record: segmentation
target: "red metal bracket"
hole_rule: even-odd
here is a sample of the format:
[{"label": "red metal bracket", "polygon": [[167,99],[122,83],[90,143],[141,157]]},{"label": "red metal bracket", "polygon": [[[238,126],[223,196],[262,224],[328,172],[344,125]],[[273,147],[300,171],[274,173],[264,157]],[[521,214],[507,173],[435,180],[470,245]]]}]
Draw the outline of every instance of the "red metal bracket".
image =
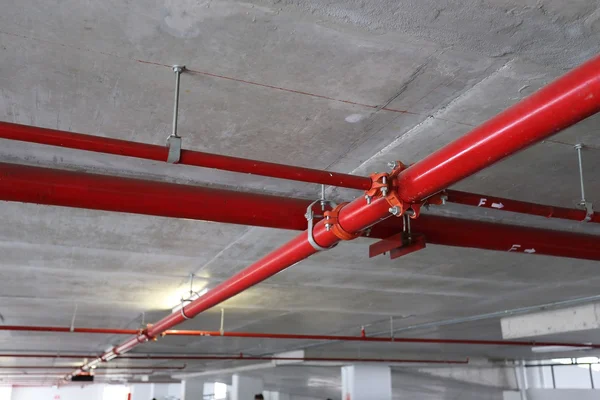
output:
[{"label": "red metal bracket", "polygon": [[390,259],[395,259],[405,255],[426,248],[426,243],[425,236],[421,234],[398,233],[398,234],[389,237],[373,244],[369,248],[369,257],[372,258],[381,254],[390,253]]},{"label": "red metal bracket", "polygon": [[409,204],[404,202],[398,195],[398,174],[409,167],[399,161],[395,161],[395,166],[391,172],[392,173],[377,173],[370,176],[372,184],[370,189],[365,192],[365,198],[369,204],[373,198],[384,197],[390,206],[390,212],[397,217],[401,217],[407,209],[412,209],[414,211],[409,216],[414,219],[419,216],[422,204]]},{"label": "red metal bracket", "polygon": [[340,225],[338,217],[339,213],[343,207],[349,203],[345,202],[338,205],[332,210],[324,212],[324,219],[327,230],[331,230],[335,236],[342,240],[352,240],[360,236],[361,236],[362,232],[355,233],[351,233],[347,231]]}]

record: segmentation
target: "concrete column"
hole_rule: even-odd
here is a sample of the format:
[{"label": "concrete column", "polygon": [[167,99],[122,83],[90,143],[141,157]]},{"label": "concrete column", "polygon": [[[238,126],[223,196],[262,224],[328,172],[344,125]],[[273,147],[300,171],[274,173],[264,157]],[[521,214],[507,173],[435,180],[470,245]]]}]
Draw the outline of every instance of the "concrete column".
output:
[{"label": "concrete column", "polygon": [[182,387],[181,400],[203,400],[205,383],[203,381],[190,379],[182,382]]},{"label": "concrete column", "polygon": [[291,400],[291,396],[287,394],[279,392],[271,391],[263,391],[263,394],[265,398],[265,400]]},{"label": "concrete column", "polygon": [[151,400],[154,396],[154,384],[147,383],[145,384],[135,384],[131,385],[131,395],[132,400]]},{"label": "concrete column", "polygon": [[158,400],[163,400],[168,398],[172,398],[174,396],[179,396],[181,392],[181,386],[179,383],[165,384],[160,384],[157,383],[153,384],[154,390],[153,396],[149,399],[155,398]]},{"label": "concrete column", "polygon": [[234,374],[232,377],[232,387],[231,400],[242,400],[253,399],[255,394],[261,394],[263,391],[263,383],[261,379],[246,376],[242,376],[238,374]]},{"label": "concrete column", "polygon": [[346,366],[342,367],[342,400],[392,400],[391,370],[389,366],[364,365],[358,364],[356,365]]}]

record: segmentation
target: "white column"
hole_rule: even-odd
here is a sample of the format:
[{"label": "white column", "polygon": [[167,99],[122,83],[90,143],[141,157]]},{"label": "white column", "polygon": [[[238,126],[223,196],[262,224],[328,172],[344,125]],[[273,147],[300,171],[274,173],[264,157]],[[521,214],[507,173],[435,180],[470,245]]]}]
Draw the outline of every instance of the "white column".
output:
[{"label": "white column", "polygon": [[256,394],[261,394],[263,391],[263,383],[261,379],[244,376],[235,373],[232,377],[232,393],[231,400],[242,400],[253,399]]},{"label": "white column", "polygon": [[342,400],[392,400],[391,370],[389,366],[379,366],[358,364],[349,366],[342,367]]},{"label": "white column", "polygon": [[271,391],[263,391],[263,394],[265,398],[265,400],[291,400],[291,396],[287,394],[279,392]]},{"label": "white column", "polygon": [[151,400],[154,396],[154,384],[147,383],[145,384],[135,384],[131,385],[132,400]]},{"label": "white column", "polygon": [[156,383],[152,385],[154,386],[154,390],[153,397],[150,397],[150,399],[155,398],[158,400],[163,400],[171,397],[180,393],[181,393],[181,389],[180,384],[176,383],[177,384],[160,384]]},{"label": "white column", "polygon": [[190,379],[191,380],[186,380],[182,382],[182,387],[181,400],[203,400],[204,392],[204,387],[205,383],[202,381]]}]

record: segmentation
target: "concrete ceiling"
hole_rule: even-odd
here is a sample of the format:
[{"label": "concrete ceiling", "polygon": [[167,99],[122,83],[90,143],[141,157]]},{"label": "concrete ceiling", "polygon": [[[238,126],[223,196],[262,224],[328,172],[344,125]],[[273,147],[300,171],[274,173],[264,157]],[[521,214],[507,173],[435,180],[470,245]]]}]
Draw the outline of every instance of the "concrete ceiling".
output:
[{"label": "concrete ceiling", "polygon": [[[180,130],[186,148],[358,174],[383,170],[388,160],[417,161],[600,51],[599,1],[515,0],[427,1],[289,0],[267,1],[111,1],[97,2],[24,0],[17,2],[3,1],[0,16],[0,120],[162,145],[170,130],[174,77],[169,65],[184,64],[193,71],[182,76]],[[268,229],[13,203],[0,204],[0,311],[5,324],[69,325],[77,304],[76,326],[135,328],[165,316],[187,289],[188,274],[197,273],[196,289],[211,288],[292,237],[293,233]],[[396,261],[368,257],[366,240],[358,240],[317,255],[224,303],[226,329],[247,331],[357,334],[363,325],[371,332],[389,330],[389,316],[394,316],[396,328],[599,294],[595,262],[434,246]],[[591,119],[458,184],[456,188],[517,199],[570,207],[579,199],[575,143],[585,143],[584,162],[588,199],[598,201],[600,194],[597,118]],[[0,144],[0,161],[315,198],[318,186],[48,147],[2,140]],[[493,347],[332,344],[308,347],[314,355],[362,355],[402,357],[459,358],[467,356],[496,359],[533,357],[531,350]],[[141,346],[139,352],[268,354],[315,344],[307,342],[209,338],[194,339],[168,338]],[[0,351],[99,352],[122,338],[82,335],[0,333]],[[306,395],[338,396],[339,369],[295,366],[261,371],[266,383]],[[496,399],[497,390],[421,376],[406,369],[394,371],[395,387],[419,398],[456,398],[466,391]],[[600,235],[600,227],[449,206],[431,212]],[[435,329],[409,331],[412,336],[501,339],[499,321],[493,319]],[[184,325],[190,328],[219,330],[220,309],[211,310]],[[361,193],[349,190],[330,190],[331,197],[350,200]],[[221,368],[221,363],[196,363],[191,370]],[[600,333],[590,333],[585,339],[600,342]],[[576,336],[562,335],[560,340],[574,340]]]}]

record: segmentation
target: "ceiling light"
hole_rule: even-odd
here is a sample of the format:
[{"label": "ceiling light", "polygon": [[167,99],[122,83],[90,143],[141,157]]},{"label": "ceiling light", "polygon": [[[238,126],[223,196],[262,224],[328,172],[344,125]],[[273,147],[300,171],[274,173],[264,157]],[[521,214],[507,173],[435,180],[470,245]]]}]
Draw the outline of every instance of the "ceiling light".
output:
[{"label": "ceiling light", "polygon": [[584,346],[580,347],[564,346],[556,345],[554,346],[536,346],[531,348],[532,352],[537,353],[546,353],[561,352],[574,351],[589,350],[593,347]]}]

